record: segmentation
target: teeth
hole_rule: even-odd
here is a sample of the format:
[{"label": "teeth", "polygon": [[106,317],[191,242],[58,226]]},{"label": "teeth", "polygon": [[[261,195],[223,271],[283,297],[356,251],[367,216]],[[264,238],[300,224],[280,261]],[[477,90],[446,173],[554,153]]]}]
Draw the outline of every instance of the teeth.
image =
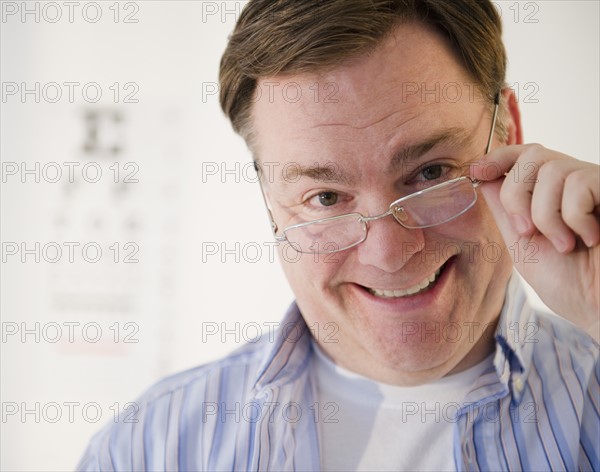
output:
[{"label": "teeth", "polygon": [[425,278],[420,282],[414,286],[409,288],[405,290],[381,290],[369,288],[369,292],[374,295],[381,297],[385,297],[389,298],[396,297],[403,297],[412,295],[424,290],[432,283],[436,280],[437,276],[440,274],[442,267],[434,273]]}]

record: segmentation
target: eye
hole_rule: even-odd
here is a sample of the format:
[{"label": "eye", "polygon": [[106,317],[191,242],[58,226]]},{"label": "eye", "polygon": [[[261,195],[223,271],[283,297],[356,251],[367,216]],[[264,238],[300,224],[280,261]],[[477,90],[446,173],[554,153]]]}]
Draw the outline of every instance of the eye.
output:
[{"label": "eye", "polygon": [[331,189],[326,189],[316,190],[315,188],[315,192],[304,197],[302,203],[302,211],[311,214],[316,214],[321,216],[345,213],[355,210],[353,197],[345,192]]},{"label": "eye", "polygon": [[419,189],[428,187],[461,176],[461,168],[451,162],[437,162],[435,163],[429,163],[418,169],[409,180],[410,183],[414,185]]},{"label": "eye", "polygon": [[444,171],[443,166],[439,164],[428,166],[424,168],[420,171],[425,180],[434,180],[438,179],[442,176]]},{"label": "eye", "polygon": [[334,192],[323,192],[317,195],[319,202],[322,206],[331,206],[336,204],[338,199],[338,194]]}]

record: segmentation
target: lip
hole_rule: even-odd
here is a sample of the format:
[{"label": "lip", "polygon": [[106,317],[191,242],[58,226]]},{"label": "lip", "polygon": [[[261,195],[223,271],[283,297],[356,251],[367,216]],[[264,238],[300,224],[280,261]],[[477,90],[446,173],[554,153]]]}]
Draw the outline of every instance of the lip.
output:
[{"label": "lip", "polygon": [[[369,286],[369,287],[363,286],[371,290],[384,291],[406,291],[411,288],[418,286],[426,279],[430,279],[433,274],[436,283],[442,270],[446,263],[445,263],[440,266],[434,271],[430,274],[419,279],[419,281],[410,285],[403,287],[398,288],[398,287],[391,288],[373,287]],[[431,282],[428,283],[431,284]]]},{"label": "lip", "polygon": [[436,280],[433,286],[426,291],[405,297],[391,298],[385,298],[376,296],[370,293],[366,287],[356,284],[351,285],[355,296],[376,309],[388,312],[392,312],[397,315],[409,312],[421,311],[431,307],[436,303],[444,292],[449,283],[451,276],[454,271],[456,257],[452,257],[445,262],[445,267]]}]

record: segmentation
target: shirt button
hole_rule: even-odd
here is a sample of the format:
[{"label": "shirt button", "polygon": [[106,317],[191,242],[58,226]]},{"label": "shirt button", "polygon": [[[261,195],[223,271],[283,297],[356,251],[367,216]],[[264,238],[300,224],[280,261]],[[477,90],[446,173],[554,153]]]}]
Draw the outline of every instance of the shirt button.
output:
[{"label": "shirt button", "polygon": [[514,387],[519,394],[523,389],[524,387],[524,383],[521,377],[517,377],[513,382]]},{"label": "shirt button", "polygon": [[468,461],[471,462],[471,448],[469,443],[467,442],[465,446],[465,455]]}]

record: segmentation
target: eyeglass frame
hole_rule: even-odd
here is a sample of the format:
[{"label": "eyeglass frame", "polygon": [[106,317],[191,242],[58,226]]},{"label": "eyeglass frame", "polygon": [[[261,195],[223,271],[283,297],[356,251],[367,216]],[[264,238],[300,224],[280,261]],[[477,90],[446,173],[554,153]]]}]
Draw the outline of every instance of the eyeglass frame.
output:
[{"label": "eyeglass frame", "polygon": [[[287,231],[317,223],[323,223],[347,217],[351,215],[356,215],[360,217],[360,222],[365,222],[365,230],[364,237],[359,241],[349,246],[331,251],[330,253],[340,252],[349,249],[358,245],[366,240],[368,233],[368,227],[367,223],[392,215],[403,208],[397,208],[398,204],[402,202],[440,188],[447,186],[464,179],[468,179],[475,189],[481,184],[480,180],[470,178],[469,176],[462,176],[457,178],[449,180],[425,189],[406,195],[392,202],[384,213],[371,217],[365,216],[357,212],[343,214],[304,222],[291,225],[283,229],[281,235],[277,235],[278,227],[274,220],[263,188],[259,177],[259,184],[261,192],[268,214],[273,235],[277,242],[281,242],[288,241],[298,252],[303,253],[294,247],[296,245],[287,239],[286,232]],[[494,96],[494,106],[491,126],[486,146],[484,156],[490,152],[496,125],[501,93],[500,91]],[[411,227],[407,226],[394,216],[394,219],[403,227],[409,229],[421,229],[435,226],[449,222],[467,212],[476,203],[477,197],[475,193],[475,198],[472,204],[454,216],[442,222],[423,226]],[[254,164],[255,169],[258,173],[258,166],[255,160]]]}]

